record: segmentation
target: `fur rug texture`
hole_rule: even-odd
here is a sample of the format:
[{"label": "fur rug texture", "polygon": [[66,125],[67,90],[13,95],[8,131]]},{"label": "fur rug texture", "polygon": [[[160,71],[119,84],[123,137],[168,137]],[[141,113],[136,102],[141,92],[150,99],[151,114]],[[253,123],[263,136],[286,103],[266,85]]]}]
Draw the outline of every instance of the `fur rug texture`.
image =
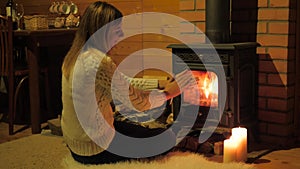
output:
[{"label": "fur rug texture", "polygon": [[254,166],[242,163],[221,163],[210,161],[201,155],[187,152],[173,152],[161,157],[151,160],[124,162],[114,164],[96,165],[84,165],[75,161],[72,157],[67,147],[62,138],[62,137],[49,134],[49,132],[44,132],[46,133],[39,134],[0,144],[0,168],[3,169],[75,169],[145,169],[254,169]]},{"label": "fur rug texture", "polygon": [[68,156],[63,160],[62,165],[65,169],[122,169],[256,169],[253,165],[242,163],[221,163],[210,161],[201,155],[188,152],[172,152],[165,156],[164,157],[149,161],[143,161],[122,162],[114,164],[90,165],[84,165],[75,161],[71,156]]}]

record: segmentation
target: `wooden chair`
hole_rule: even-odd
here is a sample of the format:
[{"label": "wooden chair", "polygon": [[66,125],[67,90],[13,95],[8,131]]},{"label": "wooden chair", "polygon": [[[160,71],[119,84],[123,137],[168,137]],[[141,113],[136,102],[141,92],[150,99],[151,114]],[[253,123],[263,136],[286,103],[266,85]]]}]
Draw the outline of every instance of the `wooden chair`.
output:
[{"label": "wooden chair", "polygon": [[[1,43],[0,52],[0,76],[4,77],[6,84],[8,96],[8,111],[9,133],[10,135],[14,134],[14,124],[16,113],[18,100],[21,89],[24,87],[25,81],[28,81],[29,75],[29,70],[25,61],[24,63],[27,53],[27,48],[25,47],[18,48],[14,47],[13,40],[13,29],[12,18],[3,16],[0,15],[0,39]],[[48,86],[48,73],[47,69],[41,69],[41,70],[45,76],[45,87],[46,91],[47,109],[50,106]],[[29,100],[28,96],[25,98],[21,98],[24,99]],[[20,51],[24,51],[21,56]]]}]

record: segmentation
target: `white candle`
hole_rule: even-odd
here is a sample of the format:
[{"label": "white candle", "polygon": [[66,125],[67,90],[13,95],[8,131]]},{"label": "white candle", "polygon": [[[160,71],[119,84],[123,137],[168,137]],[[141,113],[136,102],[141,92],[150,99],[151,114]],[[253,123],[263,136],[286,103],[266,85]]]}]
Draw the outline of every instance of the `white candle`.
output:
[{"label": "white candle", "polygon": [[237,144],[235,139],[228,139],[224,140],[224,146],[223,151],[224,149],[223,156],[223,162],[226,163],[236,161],[237,149]]},{"label": "white candle", "polygon": [[231,139],[235,139],[238,146],[236,154],[237,152],[236,160],[239,162],[245,162],[247,159],[247,128],[237,127],[232,129],[232,134]]}]

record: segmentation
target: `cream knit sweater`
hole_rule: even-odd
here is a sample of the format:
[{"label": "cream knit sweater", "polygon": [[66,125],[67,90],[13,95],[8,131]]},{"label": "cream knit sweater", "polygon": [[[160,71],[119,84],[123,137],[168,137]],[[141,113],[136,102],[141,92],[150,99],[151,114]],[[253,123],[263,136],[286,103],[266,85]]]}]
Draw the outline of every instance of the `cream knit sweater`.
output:
[{"label": "cream knit sweater", "polygon": [[64,139],[69,148],[75,153],[79,155],[88,156],[94,155],[100,153],[108,147],[113,138],[115,133],[113,125],[114,118],[112,109],[110,105],[111,100],[116,99],[127,105],[131,108],[135,108],[139,111],[144,111],[152,108],[161,106],[165,101],[165,95],[155,90],[144,90],[147,89],[153,89],[158,87],[158,80],[130,78],[119,72],[110,57],[95,49],[89,49],[78,57],[77,61],[74,68],[71,72],[69,79],[66,79],[64,75],[62,77],[62,94],[63,108],[61,121]]}]

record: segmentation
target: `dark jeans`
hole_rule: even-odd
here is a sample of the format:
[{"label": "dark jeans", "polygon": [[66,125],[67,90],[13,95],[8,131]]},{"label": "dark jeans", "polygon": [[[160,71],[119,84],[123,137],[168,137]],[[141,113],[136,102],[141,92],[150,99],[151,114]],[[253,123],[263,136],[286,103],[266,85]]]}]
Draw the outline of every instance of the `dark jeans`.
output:
[{"label": "dark jeans", "polygon": [[[135,124],[131,124],[126,122],[115,121],[114,124],[115,130],[123,134],[131,137],[142,138],[151,137],[159,134],[166,131],[166,129],[162,128],[151,129],[140,126]],[[90,156],[81,156],[76,154],[71,151],[71,153],[74,159],[79,162],[85,164],[105,164],[114,163],[122,161],[126,161],[135,159],[137,158],[132,158],[124,157],[114,154],[108,151],[104,150],[104,151],[98,154]],[[174,133],[170,131],[170,133],[168,133],[168,143],[165,144],[175,145],[176,138]],[[118,140],[117,138],[114,138],[111,144],[117,144]],[[162,153],[158,155],[163,155],[167,153],[169,151]]]}]

